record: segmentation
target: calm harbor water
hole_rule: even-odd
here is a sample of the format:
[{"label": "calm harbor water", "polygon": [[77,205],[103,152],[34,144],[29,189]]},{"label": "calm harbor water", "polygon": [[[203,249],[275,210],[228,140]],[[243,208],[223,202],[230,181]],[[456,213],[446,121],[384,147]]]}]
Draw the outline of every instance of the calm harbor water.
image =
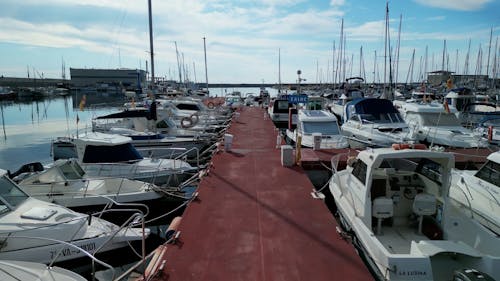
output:
[{"label": "calm harbor water", "polygon": [[[66,97],[49,98],[37,100],[13,101],[0,101],[2,113],[1,117],[0,146],[0,169],[15,171],[24,164],[32,162],[50,163],[52,159],[51,154],[51,141],[58,137],[73,135],[91,130],[91,118],[117,110],[118,106],[127,101],[122,95],[108,95],[101,93],[86,94],[86,103],[82,112],[79,107],[83,93],[73,93]],[[223,96],[234,91],[240,91],[244,97],[247,93],[259,94],[259,88],[214,88],[210,90],[211,96]],[[272,97],[276,95],[276,90],[268,89]],[[79,119],[77,124],[77,115]]]}]

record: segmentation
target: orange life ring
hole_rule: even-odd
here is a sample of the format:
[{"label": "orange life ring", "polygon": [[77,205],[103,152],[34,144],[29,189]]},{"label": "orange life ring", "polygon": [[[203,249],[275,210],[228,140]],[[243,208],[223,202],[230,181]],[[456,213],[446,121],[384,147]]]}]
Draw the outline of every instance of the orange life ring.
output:
[{"label": "orange life ring", "polygon": [[215,105],[214,104],[213,102],[208,102],[207,106],[209,109],[213,109]]}]

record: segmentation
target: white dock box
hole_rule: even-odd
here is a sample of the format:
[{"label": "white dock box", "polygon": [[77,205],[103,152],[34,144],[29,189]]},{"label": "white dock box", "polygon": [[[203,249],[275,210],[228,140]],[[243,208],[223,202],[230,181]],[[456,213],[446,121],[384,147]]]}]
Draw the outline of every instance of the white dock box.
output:
[{"label": "white dock box", "polygon": [[281,148],[281,162],[282,166],[289,167],[294,165],[295,161],[294,162],[293,147],[290,145],[282,145]]},{"label": "white dock box", "polygon": [[225,134],[224,137],[224,147],[225,151],[231,151],[231,149],[233,141],[233,135],[229,134]]}]

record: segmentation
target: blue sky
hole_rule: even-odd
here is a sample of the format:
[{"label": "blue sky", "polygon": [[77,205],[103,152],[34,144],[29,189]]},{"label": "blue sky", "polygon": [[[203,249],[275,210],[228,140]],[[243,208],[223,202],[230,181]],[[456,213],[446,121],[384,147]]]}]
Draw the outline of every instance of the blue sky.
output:
[{"label": "blue sky", "polygon": [[[250,83],[274,83],[278,81],[278,49],[281,54],[281,76],[283,82],[296,82],[298,68],[307,82],[332,82],[333,41],[338,51],[341,22],[344,18],[344,32],[346,36],[346,76],[357,76],[360,72],[360,48],[363,47],[363,59],[366,79],[371,83],[374,79],[375,50],[377,54],[377,80],[383,80],[385,0],[334,0],[316,1],[294,0],[202,0],[152,0],[156,76],[178,79],[177,62],[174,42],[176,42],[191,80],[204,81],[203,37],[206,37],[209,82]],[[23,0],[0,0],[0,74],[6,76],[27,77],[27,68],[47,77],[60,78],[63,59],[69,76],[69,68],[144,68],[149,55],[147,0]],[[389,2],[391,46],[396,47],[400,14],[402,18],[398,81],[406,81],[412,53],[415,48],[414,81],[423,72],[426,46],[428,71],[442,67],[443,40],[447,42],[447,69],[463,73],[469,38],[471,42],[469,73],[475,73],[480,65],[482,73],[486,73],[490,32],[493,28],[492,50],[490,56],[490,75],[492,68],[495,42],[500,34],[500,0],[401,0]],[[482,50],[482,63],[477,62],[480,45]]]}]

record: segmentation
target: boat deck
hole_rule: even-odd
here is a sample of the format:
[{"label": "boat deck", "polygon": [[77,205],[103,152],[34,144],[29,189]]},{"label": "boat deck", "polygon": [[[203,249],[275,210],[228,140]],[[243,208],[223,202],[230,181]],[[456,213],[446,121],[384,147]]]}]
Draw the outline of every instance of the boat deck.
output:
[{"label": "boat deck", "polygon": [[[322,163],[329,166],[332,157],[339,154],[343,154],[339,159],[339,171],[346,167],[346,161],[349,156],[355,157],[359,151],[351,148],[341,149],[328,149],[314,150],[310,148],[301,148],[301,166],[307,169],[314,169],[320,167]],[[486,162],[487,156],[497,149],[483,148],[446,148],[445,151],[453,153],[455,156],[455,167],[458,169],[477,169]]]},{"label": "boat deck", "polygon": [[166,251],[157,263],[162,265],[162,269],[153,280],[346,280],[373,280],[372,276],[350,243],[342,239],[336,231],[337,223],[322,200],[313,199],[310,193],[314,187],[301,167],[295,166],[290,168],[281,166],[280,149],[276,148],[277,131],[263,109],[255,107],[244,107],[240,112],[240,116],[233,121],[228,133],[234,135],[232,151],[228,152],[222,151],[214,156],[213,165],[208,175],[202,179],[198,191],[198,200],[192,202],[185,211],[179,227],[180,235],[176,244],[169,244]]}]

